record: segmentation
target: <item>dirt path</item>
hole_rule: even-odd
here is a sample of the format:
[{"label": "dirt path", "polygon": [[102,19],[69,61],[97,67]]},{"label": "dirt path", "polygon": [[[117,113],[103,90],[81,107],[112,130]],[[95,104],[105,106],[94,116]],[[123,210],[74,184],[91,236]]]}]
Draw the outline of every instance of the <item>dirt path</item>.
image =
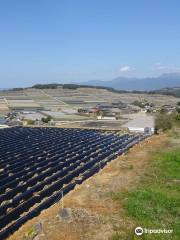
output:
[{"label": "dirt path", "polygon": [[121,156],[114,160],[98,173],[87,180],[82,184],[78,186],[71,192],[64,197],[64,207],[69,208],[69,216],[68,220],[61,220],[58,215],[61,208],[61,201],[57,204],[44,211],[37,217],[29,221],[10,237],[9,240],[13,240],[32,239],[30,238],[25,238],[31,227],[35,224],[41,222],[44,230],[34,238],[37,240],[41,240],[45,239],[52,240],[108,240],[117,224],[123,224],[123,219],[121,219],[121,207],[111,200],[110,193],[111,191],[122,190],[136,187],[137,184],[147,169],[150,158],[152,152],[164,148],[168,145],[168,138],[163,135],[158,136],[153,136],[140,144],[135,146],[126,154]]}]

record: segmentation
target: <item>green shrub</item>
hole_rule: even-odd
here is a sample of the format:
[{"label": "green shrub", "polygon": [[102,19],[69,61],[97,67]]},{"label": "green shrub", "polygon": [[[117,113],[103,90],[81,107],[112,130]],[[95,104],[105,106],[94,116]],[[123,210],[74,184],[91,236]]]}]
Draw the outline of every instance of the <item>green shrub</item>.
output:
[{"label": "green shrub", "polygon": [[35,121],[30,119],[28,120],[27,121],[28,126],[29,125],[33,125],[35,122]]},{"label": "green shrub", "polygon": [[52,117],[48,115],[47,117],[43,117],[41,120],[42,122],[47,123],[52,120]]},{"label": "green shrub", "polygon": [[173,124],[173,120],[172,115],[163,113],[160,113],[156,116],[155,121],[155,130],[156,134],[159,130],[165,131],[172,128]]}]

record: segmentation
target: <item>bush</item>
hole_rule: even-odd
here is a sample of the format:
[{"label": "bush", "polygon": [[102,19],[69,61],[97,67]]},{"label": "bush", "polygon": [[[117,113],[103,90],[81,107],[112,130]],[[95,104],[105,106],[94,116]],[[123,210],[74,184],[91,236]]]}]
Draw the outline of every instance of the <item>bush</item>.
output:
[{"label": "bush", "polygon": [[28,119],[27,122],[28,125],[32,125],[36,122],[34,120]]},{"label": "bush", "polygon": [[176,121],[180,121],[180,113],[178,113],[177,115],[176,113],[175,119]]},{"label": "bush", "polygon": [[52,117],[50,116],[46,116],[48,117],[43,117],[41,120],[42,122],[47,123],[52,120]]},{"label": "bush", "polygon": [[172,128],[173,124],[173,121],[172,116],[164,113],[161,113],[157,115],[155,119],[155,133],[156,133],[160,130],[165,131]]}]

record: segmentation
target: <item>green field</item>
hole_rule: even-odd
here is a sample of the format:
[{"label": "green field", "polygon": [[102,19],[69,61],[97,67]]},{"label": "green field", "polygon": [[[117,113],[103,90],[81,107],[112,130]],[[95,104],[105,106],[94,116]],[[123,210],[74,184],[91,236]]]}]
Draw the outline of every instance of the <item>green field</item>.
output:
[{"label": "green field", "polygon": [[159,153],[155,153],[152,157],[152,160],[148,167],[145,174],[141,180],[139,184],[135,189],[125,192],[116,192],[110,193],[114,201],[117,201],[122,204],[123,208],[123,218],[127,223],[132,222],[132,226],[139,226],[143,228],[150,229],[172,229],[173,233],[166,234],[164,233],[159,234],[149,233],[143,234],[140,236],[136,236],[134,233],[134,227],[131,227],[131,224],[125,228],[120,228],[116,230],[111,239],[111,240],[128,239],[145,239],[150,240],[154,239],[167,240],[180,240],[180,148],[172,148],[168,150],[163,150]]}]

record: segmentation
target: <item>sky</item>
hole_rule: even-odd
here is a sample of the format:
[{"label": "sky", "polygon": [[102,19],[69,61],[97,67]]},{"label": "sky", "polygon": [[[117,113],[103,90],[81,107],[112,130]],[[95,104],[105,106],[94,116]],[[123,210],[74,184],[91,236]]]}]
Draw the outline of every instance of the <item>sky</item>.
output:
[{"label": "sky", "polygon": [[0,88],[30,86],[37,83],[68,82],[82,82],[90,80],[109,80],[121,76],[134,77],[157,76],[169,72],[180,72],[180,0],[70,0],[0,0]]}]

